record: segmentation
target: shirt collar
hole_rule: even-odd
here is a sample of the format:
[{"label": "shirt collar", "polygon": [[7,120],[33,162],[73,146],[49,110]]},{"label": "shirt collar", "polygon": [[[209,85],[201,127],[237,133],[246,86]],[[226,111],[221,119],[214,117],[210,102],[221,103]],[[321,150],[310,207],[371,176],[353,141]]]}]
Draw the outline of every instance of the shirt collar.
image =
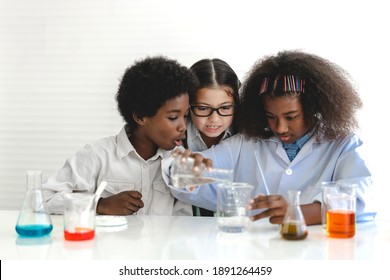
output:
[{"label": "shirt collar", "polygon": [[[207,145],[205,144],[199,131],[192,122],[190,119],[187,123],[187,147],[194,151],[203,150],[207,149]],[[232,136],[234,133],[232,127],[229,127],[224,133],[223,137],[222,137],[221,141]],[[195,143],[201,143],[201,147],[197,147]]]},{"label": "shirt collar", "polygon": [[283,148],[289,148],[291,146],[295,146],[295,145],[299,147],[299,149],[303,149],[302,148],[310,138],[312,134],[313,133],[307,133],[292,143],[286,143],[282,142]]},{"label": "shirt collar", "polygon": [[117,156],[120,158],[122,158],[128,155],[130,152],[135,150],[128,138],[126,130],[127,125],[123,126],[117,137]]},{"label": "shirt collar", "polygon": [[[135,148],[134,147],[131,143],[128,137],[129,131],[129,126],[125,125],[121,130],[118,135],[117,138],[117,155],[120,159],[126,156],[133,151],[136,152]],[[166,150],[159,148],[158,149],[156,153],[151,159],[155,159],[159,157],[164,158],[171,156],[171,152],[174,150]]]}]

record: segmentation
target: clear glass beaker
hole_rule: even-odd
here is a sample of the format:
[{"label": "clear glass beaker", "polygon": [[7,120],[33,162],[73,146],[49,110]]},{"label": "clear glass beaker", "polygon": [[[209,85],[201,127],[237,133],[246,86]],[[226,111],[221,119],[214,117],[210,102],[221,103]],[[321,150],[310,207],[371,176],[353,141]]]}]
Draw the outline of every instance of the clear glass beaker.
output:
[{"label": "clear glass beaker", "polygon": [[45,208],[46,208],[45,203],[42,192],[42,171],[27,171],[27,191],[24,198],[19,214],[15,229],[19,236],[24,237],[40,237],[45,236],[50,234],[53,228],[51,220]]},{"label": "clear glass beaker", "polygon": [[288,193],[288,206],[286,214],[285,214],[283,222],[280,229],[280,233],[283,239],[292,240],[299,240],[307,238],[308,232],[307,227],[302,211],[300,207],[300,191],[294,190],[289,190]]},{"label": "clear glass beaker", "polygon": [[245,183],[238,183],[226,184],[222,183],[217,185],[217,219],[219,230],[222,232],[234,233],[238,233],[246,231],[249,227],[251,222],[248,215],[249,214],[247,208],[250,201],[253,195],[253,191],[254,187],[252,185]]},{"label": "clear glass beaker", "polygon": [[79,241],[93,239],[95,235],[95,225],[96,205],[94,199],[94,194],[88,193],[71,193],[64,195],[64,239],[74,241]]},{"label": "clear glass beaker", "polygon": [[229,169],[221,169],[215,168],[208,170],[202,163],[196,171],[194,169],[194,158],[188,158],[184,161],[181,160],[181,156],[174,159],[174,161],[170,173],[172,185],[176,188],[180,189],[212,183],[232,183],[233,179],[233,170]]},{"label": "clear glass beaker", "polygon": [[323,224],[324,222],[328,237],[341,238],[349,238],[355,236],[356,216],[356,191],[357,185],[352,183],[338,181],[340,182],[332,182],[327,184],[323,184],[323,207],[325,214],[325,219],[323,216]]}]

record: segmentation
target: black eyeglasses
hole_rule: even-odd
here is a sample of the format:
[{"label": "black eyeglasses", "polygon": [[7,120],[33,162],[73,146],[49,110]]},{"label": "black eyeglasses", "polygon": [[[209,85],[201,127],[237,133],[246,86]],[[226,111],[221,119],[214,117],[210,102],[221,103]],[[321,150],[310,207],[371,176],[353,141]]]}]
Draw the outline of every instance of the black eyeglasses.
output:
[{"label": "black eyeglasses", "polygon": [[221,116],[232,116],[234,113],[236,105],[226,105],[216,108],[211,107],[207,106],[195,106],[191,105],[190,108],[192,112],[193,112],[195,116],[204,117],[206,117],[211,116],[214,111],[215,111]]}]

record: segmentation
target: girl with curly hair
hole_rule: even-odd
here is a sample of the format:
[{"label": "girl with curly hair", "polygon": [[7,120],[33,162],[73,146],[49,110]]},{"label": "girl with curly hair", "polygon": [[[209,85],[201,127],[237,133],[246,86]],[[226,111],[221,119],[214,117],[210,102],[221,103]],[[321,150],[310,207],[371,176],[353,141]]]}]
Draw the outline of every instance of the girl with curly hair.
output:
[{"label": "girl with curly hair", "polygon": [[[358,125],[355,113],[362,106],[362,102],[347,73],[339,66],[319,56],[299,51],[284,51],[273,56],[269,56],[259,60],[247,74],[242,86],[242,98],[238,123],[239,133],[219,144],[195,156],[197,164],[204,162],[210,166],[210,158],[214,167],[234,170],[234,181],[250,183],[255,186],[254,197],[249,207],[252,211],[252,219],[269,218],[271,223],[281,224],[287,208],[287,191],[293,189],[301,191],[301,207],[307,224],[321,224],[321,204],[322,198],[320,184],[325,181],[343,181],[357,184],[357,219],[364,217],[365,205],[365,193],[371,184],[371,173],[362,155],[362,140],[353,132]],[[216,210],[215,184],[199,187],[192,192],[172,190],[173,195],[179,199],[212,210]],[[192,151],[186,151],[182,156],[188,156]]]}]

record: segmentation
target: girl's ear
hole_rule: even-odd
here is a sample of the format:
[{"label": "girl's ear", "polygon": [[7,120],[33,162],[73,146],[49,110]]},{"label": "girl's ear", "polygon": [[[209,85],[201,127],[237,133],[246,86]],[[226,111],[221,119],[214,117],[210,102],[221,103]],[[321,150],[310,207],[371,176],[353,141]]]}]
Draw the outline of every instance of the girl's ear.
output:
[{"label": "girl's ear", "polygon": [[145,119],[144,117],[140,117],[137,113],[133,113],[133,118],[135,122],[139,125],[143,125],[145,123]]}]

